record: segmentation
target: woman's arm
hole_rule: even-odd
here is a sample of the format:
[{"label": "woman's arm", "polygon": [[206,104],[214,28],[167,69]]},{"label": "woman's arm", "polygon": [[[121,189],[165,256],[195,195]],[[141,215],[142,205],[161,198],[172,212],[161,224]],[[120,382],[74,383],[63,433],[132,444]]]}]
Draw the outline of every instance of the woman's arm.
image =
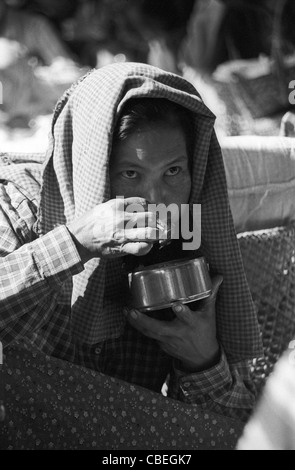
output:
[{"label": "woman's arm", "polygon": [[[60,226],[36,240],[33,235],[32,227],[36,219],[36,205],[24,195],[22,191],[12,183],[0,181],[0,340],[5,345],[20,337],[25,336],[35,331],[48,321],[55,308],[66,281],[71,281],[72,276],[82,271],[86,262],[93,257],[123,256],[127,253],[141,254],[150,250],[153,243],[157,240],[151,227],[144,229],[137,229],[122,231],[120,223],[132,218],[132,213],[125,210],[129,203],[145,202],[141,199],[137,198],[126,199],[122,204],[121,212],[116,213],[116,199],[97,206],[83,216],[69,224],[69,229],[65,226]],[[138,218],[145,217],[145,212],[137,214]],[[140,237],[139,241],[134,237],[134,233]],[[129,240],[128,233],[132,232]]]},{"label": "woman's arm", "polygon": [[0,339],[5,346],[12,341],[35,331],[48,321],[55,307],[65,281],[71,279],[73,275],[83,270],[83,265],[68,230],[65,226],[60,226],[41,238],[24,245],[5,257],[0,258]]},{"label": "woman's arm", "polygon": [[70,234],[65,226],[61,226],[41,238],[34,240],[32,226],[36,220],[36,205],[33,200],[29,200],[19,188],[12,183],[0,182],[0,339],[5,346],[16,339],[35,331],[48,321],[56,305],[57,299],[66,281],[71,279],[73,275],[83,270],[83,265]]},{"label": "woman's arm", "polygon": [[171,372],[168,390],[168,396],[189,404],[196,404],[205,409],[224,415],[244,421],[248,419],[256,403],[256,390],[251,375],[251,366],[250,361],[245,360],[234,364],[229,364],[224,352],[221,347],[221,356],[219,362],[211,368],[195,373],[185,371],[180,368],[178,363],[175,360],[173,371]]}]

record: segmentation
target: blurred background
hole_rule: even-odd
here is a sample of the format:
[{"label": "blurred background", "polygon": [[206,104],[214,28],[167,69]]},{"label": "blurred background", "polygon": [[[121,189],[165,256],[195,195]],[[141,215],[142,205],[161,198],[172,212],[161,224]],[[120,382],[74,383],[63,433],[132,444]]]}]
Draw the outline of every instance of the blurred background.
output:
[{"label": "blurred background", "polygon": [[11,151],[42,152],[46,150],[52,112],[56,101],[73,82],[93,67],[99,68],[109,63],[129,61],[146,62],[181,75],[194,84],[205,102],[216,115],[216,131],[219,136],[240,135],[276,135],[293,131],[292,120],[286,124],[286,113],[292,114],[292,82],[295,78],[295,0],[0,0],[0,152]]}]

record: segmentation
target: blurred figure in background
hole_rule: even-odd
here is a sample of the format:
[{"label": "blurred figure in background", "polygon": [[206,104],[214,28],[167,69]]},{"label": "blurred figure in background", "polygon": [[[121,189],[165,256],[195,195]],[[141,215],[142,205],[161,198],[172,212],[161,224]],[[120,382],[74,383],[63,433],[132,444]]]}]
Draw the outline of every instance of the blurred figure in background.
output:
[{"label": "blurred figure in background", "polygon": [[[277,5],[283,4],[281,31],[283,39],[283,52],[288,53],[294,49],[295,39],[293,20],[295,13],[295,3],[290,0],[188,0],[115,0],[66,0],[61,2],[57,0],[2,0],[0,8],[0,78],[4,87],[4,109],[10,116],[10,122],[20,121],[18,116],[32,116],[52,111],[54,104],[64,89],[86,70],[80,73],[77,63],[87,68],[100,67],[113,62],[144,62],[181,75],[190,80],[186,72],[188,66],[198,73],[211,76],[220,64],[257,57],[261,54],[271,55],[274,12]],[[207,103],[218,116],[220,107],[224,108],[223,102],[219,106],[219,96]],[[205,83],[202,93],[203,83],[194,83],[205,97],[215,94]]]},{"label": "blurred figure in background", "polygon": [[78,7],[81,3],[85,3],[85,0],[21,0],[6,0],[7,2],[10,1],[21,3],[21,7],[25,10],[34,14],[42,15],[61,33],[63,22],[72,17],[76,14]]},{"label": "blurred figure in background", "polygon": [[295,36],[293,27],[295,14],[295,3],[290,0],[196,0],[194,9],[189,20],[187,32],[182,48],[182,60],[199,71],[210,74],[221,64],[234,60],[258,58],[260,55],[271,56],[273,52],[274,40],[274,22],[278,7],[282,10],[278,13],[282,16],[280,25],[281,45],[281,54],[293,53],[295,48]]},{"label": "blurred figure in background", "polygon": [[184,39],[181,49],[181,61],[199,71],[209,73],[213,71],[216,65],[216,50],[219,37],[218,32],[225,16],[226,7],[221,0],[197,0],[187,28],[187,33]]},{"label": "blurred figure in background", "polygon": [[10,41],[14,41],[18,43],[23,54],[26,54],[27,57],[35,57],[43,64],[50,65],[59,57],[66,59],[72,58],[70,52],[64,43],[58,32],[47,18],[37,14],[11,7],[3,1],[0,6],[0,36]]},{"label": "blurred figure in background", "polygon": [[160,2],[156,0],[141,0],[139,8],[138,20],[140,25],[140,29],[148,45],[149,49],[147,60],[149,64],[160,67],[168,71],[176,73],[180,73],[179,64],[179,48],[187,33],[187,26],[197,0],[187,0],[184,2],[181,0],[163,0]]},{"label": "blurred figure in background", "polygon": [[208,106],[217,115],[216,126],[219,137],[227,135],[279,135],[282,115],[290,108],[288,84],[294,75],[295,65],[295,38],[293,25],[295,16],[295,2],[290,0],[196,0],[194,9],[188,23],[187,34],[179,49],[179,66],[183,76],[197,87]]},{"label": "blurred figure in background", "polygon": [[141,33],[138,17],[138,13],[141,0],[85,0],[80,2],[76,12],[72,18],[68,18],[63,24],[64,32],[64,36],[70,46],[78,55],[82,63],[90,66],[98,68],[113,62],[122,62],[126,61],[141,62],[146,62],[148,49],[147,44]]},{"label": "blurred figure in background", "polygon": [[193,9],[196,0],[161,0],[161,2],[154,0],[85,0],[80,2],[74,16],[66,20],[63,24],[65,35],[69,44],[77,53],[82,62],[93,67],[101,67],[108,63],[125,61],[144,62],[161,67],[168,71],[179,72],[177,57],[180,45],[186,34],[187,24]]},{"label": "blurred figure in background", "polygon": [[76,79],[83,73],[76,64],[74,56],[66,46],[59,34],[45,17],[15,8],[5,2],[1,2],[0,7],[0,78],[3,88],[3,109],[6,115],[7,123],[13,127],[26,127],[31,119],[41,114],[51,113],[58,96]]}]

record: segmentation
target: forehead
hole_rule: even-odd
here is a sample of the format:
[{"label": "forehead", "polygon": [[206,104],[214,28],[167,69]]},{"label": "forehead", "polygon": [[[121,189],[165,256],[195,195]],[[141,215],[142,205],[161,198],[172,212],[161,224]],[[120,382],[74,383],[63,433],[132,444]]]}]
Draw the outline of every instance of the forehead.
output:
[{"label": "forehead", "polygon": [[179,158],[187,159],[187,147],[184,133],[180,126],[169,126],[162,124],[149,126],[133,133],[123,141],[117,144],[113,150],[112,163],[120,166],[126,163],[132,163],[152,165],[164,165]]}]

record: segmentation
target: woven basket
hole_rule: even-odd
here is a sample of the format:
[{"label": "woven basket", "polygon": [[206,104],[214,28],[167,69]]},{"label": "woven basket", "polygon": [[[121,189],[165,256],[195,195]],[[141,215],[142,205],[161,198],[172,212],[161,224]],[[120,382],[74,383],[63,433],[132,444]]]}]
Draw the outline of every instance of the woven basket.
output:
[{"label": "woven basket", "polygon": [[258,319],[261,329],[262,338],[265,357],[258,360],[253,371],[253,378],[259,391],[264,386],[266,379],[272,371],[275,364],[279,358],[288,347],[289,343],[295,338],[295,224],[284,227],[244,233],[238,235],[239,242],[245,269],[251,292],[257,309]]}]

